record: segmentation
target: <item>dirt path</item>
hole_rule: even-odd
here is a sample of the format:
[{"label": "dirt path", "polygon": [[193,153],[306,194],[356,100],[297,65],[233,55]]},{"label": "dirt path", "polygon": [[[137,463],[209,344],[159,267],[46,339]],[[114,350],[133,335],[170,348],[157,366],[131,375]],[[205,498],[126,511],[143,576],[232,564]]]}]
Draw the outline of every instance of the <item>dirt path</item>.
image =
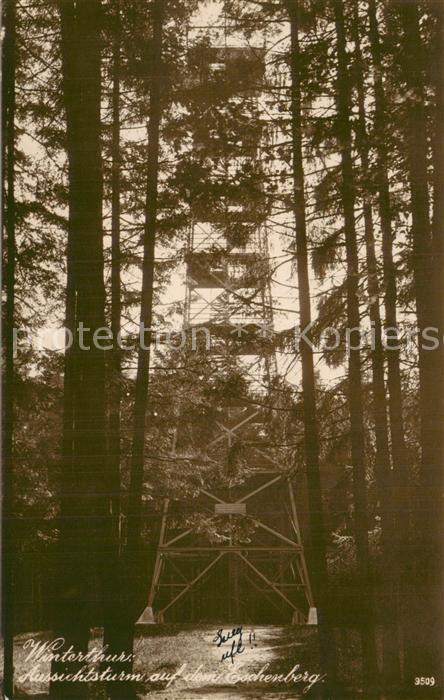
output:
[{"label": "dirt path", "polygon": [[[154,699],[159,700],[247,700],[259,698],[266,700],[313,697],[313,690],[320,687],[317,652],[316,631],[308,628],[292,627],[244,627],[233,634],[233,627],[214,624],[197,626],[187,625],[150,625],[141,630],[136,639],[134,671],[143,675],[143,681],[138,684],[140,700]],[[26,661],[31,639],[43,642],[51,639],[48,633],[18,635],[15,650],[16,682],[20,697],[44,697],[48,689],[47,684],[25,677],[33,664]],[[100,630],[91,639],[90,648],[101,648]],[[49,673],[49,662],[42,661],[37,668],[42,674]],[[224,639],[218,638],[219,645],[214,641],[220,629]],[[312,692],[303,693],[311,684]],[[239,650],[230,658],[233,649]]]},{"label": "dirt path", "polygon": [[[138,631],[135,642],[134,672],[144,676],[137,685],[139,700],[236,700],[274,700],[319,699],[322,682],[320,678],[316,628],[292,626],[284,627],[269,626],[243,627],[241,646],[239,628],[232,633],[231,625],[150,625]],[[52,638],[48,631],[17,635],[14,651],[16,695],[18,699],[48,700],[48,684],[43,680],[28,678],[35,663],[26,658],[33,643],[50,643]],[[365,695],[355,689],[359,681],[358,634],[354,631],[346,635],[338,660],[343,689],[341,700],[366,700]],[[102,650],[101,630],[97,629],[91,637],[90,649]],[[37,664],[37,672],[47,676],[50,670],[49,660]],[[396,697],[405,700],[412,700],[411,692],[384,696],[384,700]],[[100,700],[96,685],[90,692],[90,700]],[[240,651],[228,658],[233,646]]]},{"label": "dirt path", "polygon": [[271,626],[242,629],[241,652],[222,660],[222,656],[238,648],[239,632],[235,633],[231,639],[223,641],[218,637],[219,646],[216,641],[218,629],[223,629],[222,633],[225,639],[233,628],[228,627],[206,626],[197,629],[183,628],[164,629],[160,628],[148,630],[149,636],[137,639],[135,669],[150,674],[167,670],[171,673],[180,671],[180,675],[165,689],[165,683],[154,683],[149,680],[141,697],[159,700],[203,700],[207,698],[221,700],[261,698],[268,700],[307,697],[308,693],[303,693],[310,685],[320,687],[315,632],[294,627],[281,628]]}]

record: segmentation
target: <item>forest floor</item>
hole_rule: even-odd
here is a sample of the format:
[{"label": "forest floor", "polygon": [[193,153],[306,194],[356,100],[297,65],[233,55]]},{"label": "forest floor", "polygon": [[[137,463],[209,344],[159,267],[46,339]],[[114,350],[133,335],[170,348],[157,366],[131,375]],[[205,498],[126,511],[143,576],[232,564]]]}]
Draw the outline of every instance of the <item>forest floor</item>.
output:
[{"label": "forest floor", "polygon": [[[249,700],[260,697],[267,700],[317,696],[313,692],[322,683],[318,663],[317,638],[316,630],[308,628],[267,626],[243,627],[241,649],[233,658],[221,659],[224,653],[231,650],[233,641],[237,649],[239,633],[219,646],[213,641],[220,628],[226,637],[233,627],[229,625],[150,625],[138,630],[134,650],[135,654],[134,671],[144,675],[144,681],[137,685],[140,700],[151,698],[158,700]],[[15,640],[15,671],[17,698],[45,698],[48,691],[47,683],[26,677],[34,663],[26,658],[30,650],[31,640],[45,642],[51,639],[49,633],[30,633],[17,636]],[[101,642],[100,630],[95,630],[89,648],[100,648]],[[38,672],[44,675],[49,673],[50,663],[42,660],[37,666]],[[170,674],[163,680],[159,679],[160,674]],[[177,673],[169,685],[168,678]]]},{"label": "forest floor", "polygon": [[[322,682],[318,667],[317,630],[292,627],[260,626],[242,628],[242,643],[238,646],[241,635],[237,633],[219,646],[214,640],[220,628],[226,637],[233,629],[230,625],[200,625],[149,625],[138,629],[134,647],[134,672],[144,674],[144,681],[137,684],[139,700],[150,698],[158,700],[232,700],[249,700],[260,697],[266,700],[305,697],[313,697],[313,692]],[[52,639],[48,632],[20,634],[15,639],[14,660],[17,698],[43,698],[47,696],[48,683],[29,676],[31,668],[44,676],[50,671],[49,661],[43,660],[37,664],[27,658],[33,642],[48,642]],[[90,649],[101,647],[101,630],[95,630],[90,642]],[[231,658],[222,659],[223,654],[231,651],[233,643],[240,651]]]},{"label": "forest floor", "polygon": [[[169,630],[160,628],[149,630],[149,637],[139,638],[136,646],[137,668],[141,668],[149,646],[155,649],[155,665],[159,669],[169,668],[176,670],[186,663],[187,667],[182,674],[190,680],[178,679],[166,690],[164,684],[152,685],[142,697],[163,700],[203,700],[210,698],[216,700],[244,700],[261,697],[266,700],[302,697],[305,689],[320,683],[321,675],[319,671],[316,632],[288,627],[263,626],[242,628],[242,652],[222,661],[223,654],[230,651],[234,642],[236,649],[239,638],[238,634],[219,646],[213,641],[220,626],[214,625],[191,629],[176,627]],[[225,625],[223,629],[225,636],[233,628]],[[152,665],[154,656],[149,655]],[[212,675],[206,678],[205,673]]]},{"label": "forest floor", "polygon": [[[260,700],[282,700],[310,698],[319,698],[322,687],[322,674],[319,667],[317,628],[297,626],[243,626],[241,646],[237,644],[241,636],[238,628],[232,638],[218,645],[215,639],[220,629],[226,638],[232,630],[232,625],[203,624],[197,625],[162,624],[138,628],[135,643],[134,672],[144,675],[143,681],[137,683],[138,700]],[[48,660],[37,663],[27,658],[32,642],[51,642],[50,632],[19,634],[15,639],[15,660],[16,699],[32,698],[36,700],[47,698],[48,684],[42,680],[28,678],[32,666],[44,675],[49,674],[50,664]],[[356,688],[360,673],[358,658],[359,647],[357,634],[351,630],[337,636],[339,671],[343,686],[342,700],[356,698],[367,700]],[[90,648],[101,649],[101,630],[96,629],[91,637]],[[234,641],[234,648],[242,650],[231,658],[222,659],[223,654],[232,651]],[[91,687],[91,700],[98,700],[102,696]],[[410,700],[406,695],[401,694],[402,700]]]}]

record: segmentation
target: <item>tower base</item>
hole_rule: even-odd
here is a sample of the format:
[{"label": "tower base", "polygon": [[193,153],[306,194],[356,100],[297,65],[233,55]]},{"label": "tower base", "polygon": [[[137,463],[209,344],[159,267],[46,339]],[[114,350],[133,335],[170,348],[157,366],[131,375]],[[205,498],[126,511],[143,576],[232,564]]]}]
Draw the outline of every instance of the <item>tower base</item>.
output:
[{"label": "tower base", "polygon": [[317,612],[317,608],[313,607],[310,607],[309,612],[308,618],[307,625],[313,626],[317,626],[318,622]]},{"label": "tower base", "polygon": [[141,615],[138,619],[136,623],[137,626],[142,626],[147,625],[156,624],[156,622],[153,611],[153,607],[147,606],[144,610]]}]

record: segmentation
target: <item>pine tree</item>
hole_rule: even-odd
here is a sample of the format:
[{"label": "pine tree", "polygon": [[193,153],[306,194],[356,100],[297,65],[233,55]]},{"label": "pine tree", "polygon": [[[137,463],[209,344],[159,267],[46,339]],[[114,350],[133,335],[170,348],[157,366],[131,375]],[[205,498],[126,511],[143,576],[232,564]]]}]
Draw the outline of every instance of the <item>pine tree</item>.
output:
[{"label": "pine tree", "polygon": [[[375,3],[374,0],[369,0],[369,37],[374,68],[374,117],[376,162],[376,184],[378,192],[379,211],[383,238],[383,258],[385,297],[385,327],[397,329],[397,304],[396,271],[393,259],[393,248],[392,219],[388,176],[387,127],[387,109],[383,78],[382,54]],[[405,482],[407,465],[403,423],[401,376],[399,365],[399,351],[393,348],[388,357],[388,370],[389,404],[393,456],[395,469],[399,472],[399,479]]]},{"label": "pine tree", "polygon": [[[335,647],[334,632],[331,627],[328,594],[328,576],[326,554],[326,538],[324,521],[319,458],[320,447],[317,421],[316,394],[313,353],[310,343],[302,340],[299,347],[302,369],[302,391],[304,410],[304,426],[305,458],[309,500],[313,557],[312,579],[317,603],[321,647],[321,655],[328,673],[329,682],[334,685],[336,673],[335,664]],[[297,0],[288,0],[285,4],[290,21],[291,39],[290,69],[291,73],[291,109],[293,172],[293,199],[296,228],[296,250],[300,329],[309,328],[311,323],[311,306],[307,243],[303,155],[302,144],[302,120],[301,109],[302,101],[299,36],[299,9]]]},{"label": "pine tree", "polygon": [[151,330],[153,307],[154,261],[158,198],[159,134],[161,115],[161,78],[163,7],[163,0],[157,0],[153,6],[152,22],[153,26],[152,73],[151,78],[148,138],[145,223],[144,234],[143,269],[140,322],[143,342],[139,345],[135,392],[133,437],[131,463],[131,480],[129,498],[127,538],[127,547],[130,552],[136,553],[140,545],[141,523],[141,499],[143,480],[145,427],[148,399]]},{"label": "pine tree", "polygon": [[14,378],[14,336],[16,256],[15,211],[15,160],[16,66],[16,0],[9,0],[4,5],[4,28],[2,96],[3,178],[3,236],[6,259],[4,267],[4,280],[5,300],[3,330],[3,349],[4,367],[2,377],[2,413],[3,424],[2,447],[3,481],[2,576],[2,607],[4,650],[4,693],[13,698],[14,624],[13,589],[14,541],[12,535],[12,521],[14,497],[13,484],[14,455],[13,450],[14,420],[14,402],[13,398]]},{"label": "pine tree", "polygon": [[[366,483],[366,471],[361,352],[357,345],[353,344],[348,351],[348,397],[351,432],[351,455],[353,470],[354,515],[357,564],[363,593],[362,613],[363,615],[362,626],[363,663],[366,686],[375,682],[376,672],[376,655],[374,631],[374,606],[368,536],[368,521]],[[341,190],[346,246],[347,270],[347,325],[350,330],[360,328],[359,291],[359,267],[355,221],[355,207],[356,193],[352,154],[352,143],[350,117],[351,101],[350,81],[346,42],[345,20],[342,0],[333,0],[333,4],[337,39],[337,131],[341,152]]]},{"label": "pine tree", "polygon": [[[435,250],[440,253],[432,232],[428,168],[428,123],[425,99],[426,67],[426,49],[420,27],[420,7],[415,3],[399,4],[397,15],[401,28],[401,41],[402,53],[399,61],[404,83],[407,89],[405,143],[411,202],[412,261],[418,333],[419,395],[421,450],[421,463],[415,523],[419,536],[415,570],[417,600],[412,606],[413,629],[409,637],[408,671],[410,680],[419,657],[426,673],[440,679],[442,652],[442,608],[440,595],[442,575],[442,504],[439,495],[442,491],[443,432],[442,427],[442,349],[439,342],[434,349],[428,348],[424,336],[425,329],[442,329],[442,300],[435,297],[442,271],[437,269],[434,259]],[[419,589],[430,604],[425,608],[418,605]],[[440,199],[439,194],[436,201],[438,207]],[[435,174],[439,179],[439,170]]]},{"label": "pine tree", "polygon": [[385,683],[392,685],[399,681],[399,650],[396,612],[397,608],[396,589],[399,579],[399,569],[397,562],[393,493],[389,440],[389,434],[385,387],[384,349],[382,342],[382,325],[380,309],[380,293],[370,183],[370,166],[369,143],[366,120],[365,93],[358,8],[354,7],[353,36],[354,42],[358,108],[357,135],[357,148],[361,161],[363,185],[362,190],[364,227],[368,288],[369,317],[373,326],[374,342],[371,353],[372,367],[372,382],[376,453],[375,458],[375,468],[380,503],[383,558],[382,565],[382,577],[383,657],[383,675]]},{"label": "pine tree", "polygon": [[121,432],[120,423],[122,374],[121,359],[121,349],[118,342],[121,332],[122,297],[121,282],[121,238],[120,223],[121,209],[120,205],[121,189],[121,172],[120,117],[121,43],[121,17],[120,0],[115,0],[113,28],[112,75],[112,130],[111,219],[111,330],[113,341],[113,351],[109,408],[109,443],[110,457],[115,480],[113,488],[114,493],[113,514],[116,520],[116,528],[119,529],[121,508],[120,497],[120,489],[121,451],[120,446]]},{"label": "pine tree", "polygon": [[[72,403],[64,415],[64,447],[70,444],[69,459],[64,464],[65,473],[60,538],[64,565],[60,575],[60,587],[56,610],[56,634],[64,638],[67,646],[80,653],[87,650],[93,611],[94,589],[99,588],[98,602],[106,606],[109,602],[112,577],[114,540],[111,527],[108,465],[106,446],[105,400],[105,371],[104,354],[94,341],[95,331],[104,327],[105,303],[102,218],[102,174],[100,130],[101,62],[101,0],[61,0],[60,7],[64,106],[66,115],[66,138],[69,167],[69,208],[67,309],[70,315],[75,307],[76,349],[64,367],[70,370],[64,382],[70,386],[66,402],[72,397]],[[86,690],[83,682],[53,681],[51,685],[51,698],[83,697]],[[76,668],[79,663],[52,661],[53,672]],[[81,323],[84,329],[83,338],[80,333]]]},{"label": "pine tree", "polygon": [[[105,623],[112,648],[118,653],[132,654],[133,649],[137,594],[140,577],[139,565],[141,559],[142,537],[142,495],[144,479],[146,424],[149,384],[151,329],[153,317],[153,291],[158,199],[159,151],[159,137],[161,116],[162,48],[164,13],[163,0],[156,0],[152,7],[152,42],[150,75],[146,194],[143,247],[142,285],[140,319],[140,337],[135,385],[133,420],[133,431],[127,516],[126,545],[121,564],[124,569],[120,571],[121,585],[125,587],[116,608],[110,612]],[[120,700],[123,693],[128,699],[135,697],[135,689],[129,680],[117,684],[109,683],[110,697]],[[119,665],[119,670],[131,671],[132,661]]]},{"label": "pine tree", "polygon": [[[121,516],[122,512],[121,495],[122,489],[121,432],[122,386],[123,381],[122,368],[122,352],[119,341],[121,337],[122,295],[121,275],[122,271],[121,236],[121,170],[122,166],[121,121],[122,23],[120,0],[115,0],[112,6],[110,20],[112,36],[111,75],[111,171],[110,175],[111,201],[111,279],[110,302],[111,332],[113,341],[112,354],[108,364],[108,438],[110,469],[110,484],[112,528],[117,550],[116,555],[117,567],[112,573],[114,584],[111,588],[109,604],[105,609],[103,642],[109,653],[119,659],[122,652],[128,660],[132,653],[132,643],[131,628],[128,622],[128,603],[126,589],[128,584],[122,550]],[[124,696],[126,700],[135,697],[133,685],[128,681],[110,681],[107,685],[107,697],[119,700]],[[118,660],[109,664],[114,674],[130,673],[132,669],[132,662]]]}]

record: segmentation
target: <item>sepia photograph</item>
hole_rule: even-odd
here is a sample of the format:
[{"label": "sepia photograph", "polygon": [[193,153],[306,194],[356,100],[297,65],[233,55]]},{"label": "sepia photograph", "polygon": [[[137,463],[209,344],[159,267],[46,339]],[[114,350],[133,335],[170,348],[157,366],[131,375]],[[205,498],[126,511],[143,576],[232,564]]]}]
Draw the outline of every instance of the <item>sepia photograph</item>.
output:
[{"label": "sepia photograph", "polygon": [[444,700],[443,472],[444,450],[444,0],[2,0],[2,323],[1,675],[4,700]]}]

